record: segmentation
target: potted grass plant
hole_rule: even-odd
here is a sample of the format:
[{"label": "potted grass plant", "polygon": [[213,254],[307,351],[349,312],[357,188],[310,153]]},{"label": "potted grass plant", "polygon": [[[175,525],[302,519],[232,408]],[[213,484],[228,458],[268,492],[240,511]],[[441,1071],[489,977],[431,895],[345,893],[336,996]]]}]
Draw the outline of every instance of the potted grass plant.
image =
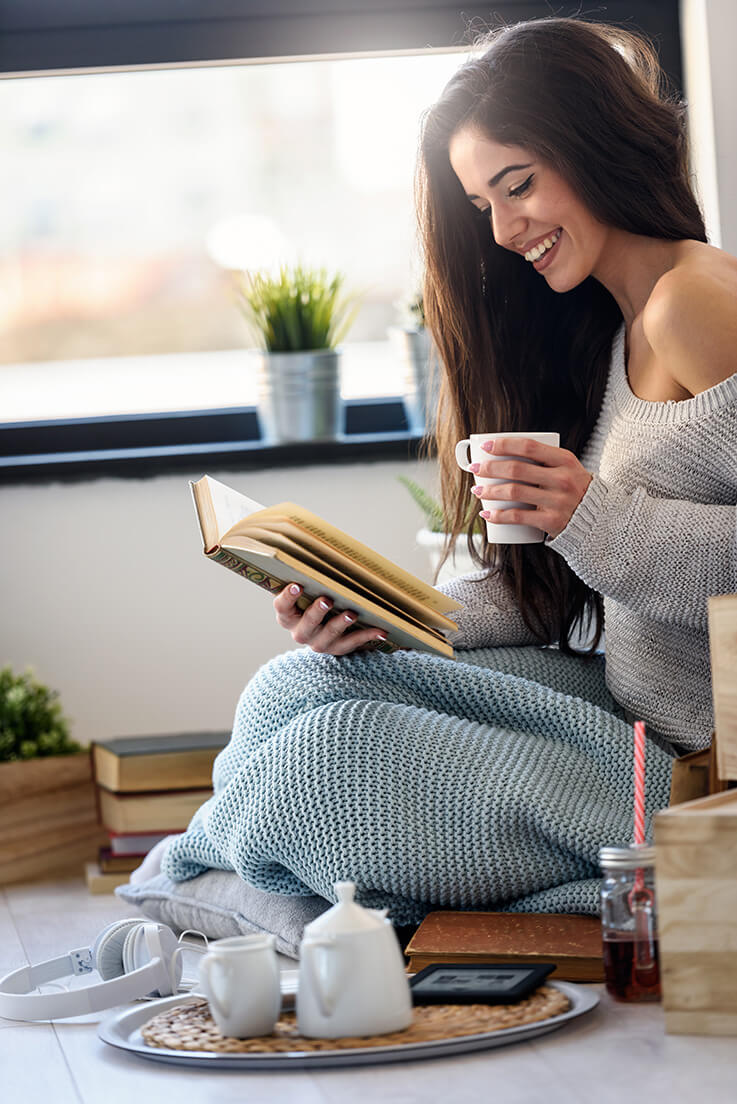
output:
[{"label": "potted grass plant", "polygon": [[281,267],[277,275],[262,272],[240,274],[237,280],[238,304],[257,342],[259,413],[264,437],[273,442],[337,439],[342,431],[343,415],[340,391],[340,343],[355,319],[357,308],[355,298],[344,293],[345,277],[340,273],[329,275],[325,268],[313,268],[298,264]]},{"label": "potted grass plant", "polygon": [[18,675],[7,665],[0,670],[0,885],[32,879],[45,874],[81,869],[84,860],[95,858],[97,846],[105,840],[98,825],[94,786],[89,752],[70,737],[69,723],[62,712],[57,693],[39,681],[30,669]]},{"label": "potted grass plant", "polygon": [[398,324],[389,328],[389,336],[402,369],[402,389],[409,430],[422,436],[431,429],[432,416],[437,404],[437,374],[433,354],[434,347],[426,326],[422,292],[418,291],[396,304],[398,312]]},{"label": "potted grass plant", "polygon": [[[446,541],[446,519],[441,505],[426,489],[410,478],[401,475],[397,478],[408,490],[412,499],[424,514],[425,524],[416,534],[417,544],[426,550],[429,556],[431,569],[435,583],[441,583],[450,579],[478,570],[472,559],[463,535],[457,540],[445,562],[441,565],[441,561]],[[469,512],[469,521],[471,511],[476,503],[472,503]],[[483,532],[479,523],[478,532]]]}]

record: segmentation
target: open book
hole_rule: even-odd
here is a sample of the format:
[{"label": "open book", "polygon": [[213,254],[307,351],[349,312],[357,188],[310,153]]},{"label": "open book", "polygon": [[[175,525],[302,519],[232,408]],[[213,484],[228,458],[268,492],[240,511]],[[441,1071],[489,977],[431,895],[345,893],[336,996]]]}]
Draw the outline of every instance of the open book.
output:
[{"label": "open book", "polygon": [[207,475],[190,484],[206,555],[275,595],[288,583],[297,583],[304,587],[297,604],[304,610],[316,597],[327,596],[333,600],[335,609],[356,611],[359,615],[356,626],[381,628],[388,633],[388,640],[377,647],[384,652],[406,647],[451,657],[455,655],[445,636],[458,627],[447,615],[461,605],[306,509],[288,502],[266,508]]}]

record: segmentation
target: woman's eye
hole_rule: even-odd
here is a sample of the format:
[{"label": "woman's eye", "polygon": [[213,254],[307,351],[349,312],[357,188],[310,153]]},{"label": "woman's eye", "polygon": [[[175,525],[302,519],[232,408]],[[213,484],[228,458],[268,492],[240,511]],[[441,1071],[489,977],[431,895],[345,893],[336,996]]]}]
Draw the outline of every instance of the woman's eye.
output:
[{"label": "woman's eye", "polygon": [[518,197],[524,194],[529,188],[533,179],[534,174],[531,174],[528,178],[515,188],[510,189],[509,194],[510,197]]},{"label": "woman's eye", "polygon": [[490,218],[491,214],[491,207],[487,207],[482,209],[477,207],[474,204],[474,209],[477,214],[480,218],[486,219]]}]

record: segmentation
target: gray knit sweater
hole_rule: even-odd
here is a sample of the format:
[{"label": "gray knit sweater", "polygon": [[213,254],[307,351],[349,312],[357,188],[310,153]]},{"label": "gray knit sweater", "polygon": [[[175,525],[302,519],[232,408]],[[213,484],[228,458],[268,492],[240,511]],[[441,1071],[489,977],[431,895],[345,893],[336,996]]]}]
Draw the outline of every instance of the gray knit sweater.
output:
[{"label": "gray knit sweater", "polygon": [[[547,545],[562,556],[578,576],[604,596],[607,685],[630,718],[639,718],[681,748],[699,749],[708,745],[713,729],[707,612],[707,596],[737,592],[737,374],[687,401],[650,402],[639,399],[631,390],[626,376],[623,325],[614,339],[609,378],[599,418],[580,460],[595,476],[566,528]],[[465,604],[458,616],[459,632],[451,638],[456,648],[535,643],[507,590],[497,577],[476,573],[443,585],[443,590]]]}]

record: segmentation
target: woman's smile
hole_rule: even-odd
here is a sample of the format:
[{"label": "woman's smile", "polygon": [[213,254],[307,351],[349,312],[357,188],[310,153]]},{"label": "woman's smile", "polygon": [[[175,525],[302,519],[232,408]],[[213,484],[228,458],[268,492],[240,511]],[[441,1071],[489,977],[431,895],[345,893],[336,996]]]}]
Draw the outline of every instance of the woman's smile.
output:
[{"label": "woman's smile", "polygon": [[503,145],[474,129],[467,126],[454,134],[449,145],[450,163],[469,200],[479,212],[489,216],[494,239],[498,245],[519,255],[545,277],[551,288],[559,292],[570,290],[595,272],[602,256],[609,228],[597,220],[558,171],[523,147]]}]

